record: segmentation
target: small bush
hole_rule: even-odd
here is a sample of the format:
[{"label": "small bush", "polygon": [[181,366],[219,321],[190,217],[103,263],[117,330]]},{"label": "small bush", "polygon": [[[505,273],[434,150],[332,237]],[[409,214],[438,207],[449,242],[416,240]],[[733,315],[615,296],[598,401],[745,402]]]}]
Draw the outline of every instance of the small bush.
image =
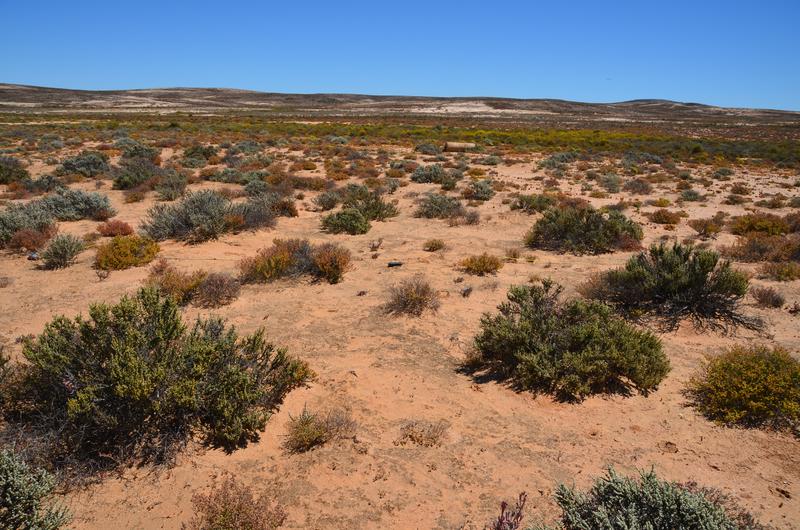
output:
[{"label": "small bush", "polygon": [[[715,490],[699,488],[692,484],[681,484],[664,481],[658,478],[654,471],[642,472],[638,479],[619,476],[611,467],[605,476],[595,480],[590,490],[584,493],[562,484],[556,489],[555,499],[562,511],[560,530],[604,529],[609,530],[654,529],[708,529],[731,530],[760,530],[764,528],[756,523],[750,515],[737,507],[731,506],[733,502]],[[539,530],[547,530],[547,526]]]},{"label": "small bush", "polygon": [[728,425],[736,425],[746,427],[786,429],[800,435],[800,363],[781,347],[772,348],[762,345],[755,345],[746,347],[736,346],[708,360],[699,374],[691,380],[687,387],[687,392],[696,408],[709,419]]},{"label": "small bush", "polygon": [[449,219],[458,217],[462,217],[465,213],[464,207],[458,199],[444,195],[428,193],[420,200],[418,208],[414,214],[417,217],[426,218]]},{"label": "small bush", "polygon": [[61,221],[75,221],[84,219],[105,220],[113,216],[115,212],[110,203],[108,197],[96,192],[85,192],[80,190],[60,189],[55,192],[41,199],[27,203],[23,208],[32,209],[38,208],[44,210],[54,218]]},{"label": "small bush", "polygon": [[154,241],[148,238],[135,235],[116,236],[106,243],[98,246],[94,265],[100,270],[123,270],[132,267],[142,266],[151,262],[160,250],[159,245]]},{"label": "small bush", "polygon": [[525,244],[529,247],[578,253],[604,253],[611,252],[615,249],[625,249],[638,248],[638,243],[643,237],[642,229],[639,225],[618,212],[603,213],[591,207],[560,207],[547,210],[525,237]]},{"label": "small bush", "polygon": [[511,210],[520,210],[530,214],[538,212],[543,212],[549,208],[556,205],[558,201],[557,196],[546,194],[533,194],[531,195],[519,195],[511,205]]},{"label": "small bush", "polygon": [[323,445],[335,439],[352,436],[356,428],[356,424],[347,410],[335,409],[325,414],[314,413],[305,408],[298,417],[290,417],[287,436],[284,442],[284,448],[291,453],[302,453]]},{"label": "small bush", "polygon": [[503,261],[499,257],[491,255],[487,253],[482,253],[484,254],[471,256],[463,260],[460,264],[461,269],[466,273],[481,276],[489,274],[495,274],[503,265]]},{"label": "small bush", "polygon": [[367,221],[384,221],[389,218],[398,215],[399,212],[395,204],[385,202],[378,192],[370,192],[362,197],[345,197],[342,203],[344,209],[355,209],[359,211]]},{"label": "small bush", "polygon": [[229,226],[227,216],[230,212],[230,200],[218,193],[210,190],[203,190],[198,192],[188,194],[181,200],[175,204],[163,205],[156,205],[147,212],[147,218],[142,226],[142,230],[151,238],[156,241],[160,241],[171,238],[182,239],[192,242],[198,242],[217,238],[224,233]]},{"label": "small bush", "polygon": [[111,219],[97,226],[98,233],[105,237],[111,237],[129,235],[133,234],[133,228],[127,223],[121,220]]},{"label": "small bush", "polygon": [[241,286],[238,280],[229,274],[225,273],[209,273],[198,285],[192,299],[193,304],[201,307],[212,308],[220,307],[231,303],[237,299],[240,293]]},{"label": "small bush", "polygon": [[229,476],[226,480],[206,494],[195,494],[192,498],[194,510],[194,516],[190,522],[182,527],[182,530],[273,530],[282,526],[287,516],[283,507],[265,496],[257,497],[250,487],[246,486]]},{"label": "small bush", "polygon": [[722,252],[726,255],[739,261],[750,262],[768,261],[781,262],[792,260],[800,260],[800,238],[775,235],[771,236],[760,232],[751,232],[739,237],[734,245],[722,248]]},{"label": "small bush", "polygon": [[761,274],[770,279],[778,281],[791,281],[800,279],[800,263],[794,262],[787,262],[783,263],[765,263],[760,269]]},{"label": "small bush", "polygon": [[154,188],[160,200],[167,201],[172,201],[176,200],[184,195],[187,187],[187,178],[183,175],[174,170],[170,170],[163,173],[159,178]]},{"label": "small bush", "polygon": [[686,189],[681,192],[680,196],[680,200],[690,202],[704,201],[704,198],[702,194],[696,190],[692,189]]},{"label": "small bush", "polygon": [[757,302],[760,307],[771,308],[781,308],[785,303],[785,297],[772,287],[755,287],[750,290],[753,297]]},{"label": "small bush", "polygon": [[245,283],[256,283],[269,282],[288,277],[294,277],[309,274],[319,278],[323,278],[330,283],[338,283],[349,268],[351,259],[351,254],[348,250],[334,243],[326,243],[316,246],[311,245],[308,240],[294,239],[284,240],[276,239],[271,247],[261,249],[255,257],[243,259],[240,263],[240,282]]},{"label": "small bush", "polygon": [[74,235],[64,234],[59,234],[52,239],[46,249],[42,252],[43,268],[51,270],[65,268],[73,264],[78,254],[85,248],[82,240]]},{"label": "small bush", "polygon": [[[40,234],[34,238],[40,246],[56,233],[55,219],[50,212],[38,205],[31,206],[29,202],[25,205],[12,205],[0,212],[0,248],[7,246],[18,232],[30,231],[31,236],[34,232]],[[18,239],[17,248],[22,248],[29,237],[20,235]]]},{"label": "small bush", "polygon": [[423,250],[430,252],[435,252],[444,249],[446,245],[445,244],[444,240],[440,239],[428,239],[423,245]]},{"label": "small bush", "polygon": [[370,229],[371,225],[368,219],[364,216],[360,210],[353,208],[349,208],[326,216],[322,218],[322,229],[328,232],[336,234],[341,233],[346,233],[352,235],[366,234]]},{"label": "small bush", "polygon": [[71,518],[67,509],[51,501],[56,483],[55,478],[43,469],[33,469],[19,457],[9,450],[1,450],[0,455],[0,528],[8,529],[55,530],[67,524]]},{"label": "small bush", "polygon": [[82,151],[81,153],[73,157],[68,158],[62,162],[59,172],[61,174],[79,174],[86,177],[93,177],[105,173],[109,171],[108,158],[104,153],[97,151]]},{"label": "small bush", "polygon": [[633,194],[637,194],[646,195],[652,193],[653,187],[651,183],[646,180],[642,178],[638,178],[627,181],[623,187],[624,190],[628,192]]},{"label": "small bush", "polygon": [[289,391],[312,375],[306,364],[287,355],[286,351],[267,342],[262,331],[241,338],[220,319],[198,320],[189,328],[183,324],[176,302],[152,289],[142,289],[133,297],[124,296],[116,305],[96,304],[91,307],[87,318],[55,317],[37,338],[26,340],[23,351],[26,363],[19,365],[20,383],[12,398],[13,411],[6,418],[46,436],[54,466],[69,456],[91,464],[93,469],[112,469],[137,462],[165,462],[197,434],[206,444],[231,450],[258,438],[268,419]]},{"label": "small bush", "polygon": [[402,281],[398,284],[390,288],[389,297],[389,301],[385,304],[384,309],[387,314],[400,315],[405,314],[418,317],[427,309],[436,312],[440,306],[439,295],[423,276],[418,275]]},{"label": "small bush", "polygon": [[491,199],[495,194],[492,181],[487,179],[486,180],[472,181],[469,185],[462,193],[463,197],[470,200],[485,201]]},{"label": "small bush", "polygon": [[338,192],[334,191],[326,191],[321,193],[313,199],[312,203],[313,202],[319,210],[323,211],[327,211],[332,209],[336,207],[339,203],[341,201],[341,197]]},{"label": "small bush", "polygon": [[161,168],[155,165],[151,159],[147,158],[126,158],[121,161],[119,167],[115,167],[112,172],[113,188],[119,190],[128,190],[136,188],[145,188],[150,189],[154,180],[156,180],[162,173]]},{"label": "small bush", "polygon": [[8,243],[8,247],[15,250],[36,251],[44,247],[57,232],[55,225],[50,225],[40,230],[27,228],[15,231]]},{"label": "small bush", "polygon": [[682,319],[689,318],[698,327],[709,326],[713,328],[742,325],[750,329],[760,329],[760,321],[740,314],[738,304],[747,292],[749,281],[747,275],[732,268],[729,262],[721,260],[715,251],[676,243],[670,247],[661,243],[629,259],[624,268],[612,270],[603,274],[599,287],[593,296],[604,300],[611,304],[631,318],[652,318],[669,329],[675,328]]},{"label": "small bush", "polygon": [[677,212],[673,212],[669,210],[661,208],[663,209],[658,209],[646,215],[651,222],[658,224],[663,224],[672,225],[676,224],[680,221],[681,215]]},{"label": "small bush", "polygon": [[755,213],[735,217],[731,220],[730,227],[731,232],[738,235],[744,235],[753,232],[758,232],[770,235],[779,235],[789,233],[789,226],[787,222],[779,216],[773,214],[763,213]]},{"label": "small bush", "polygon": [[714,238],[722,231],[722,219],[715,217],[711,218],[688,220],[688,225],[703,239]]},{"label": "small bush", "polygon": [[0,184],[10,184],[14,182],[26,180],[30,178],[28,171],[23,166],[21,161],[16,158],[4,156],[0,156]]},{"label": "small bush", "polygon": [[182,272],[172,265],[166,260],[162,258],[153,265],[146,281],[146,286],[157,289],[163,294],[171,298],[180,305],[188,304],[195,296],[201,283],[205,280],[208,275],[206,272],[201,270],[190,273]]},{"label": "small bush", "polygon": [[441,184],[446,177],[447,173],[441,165],[436,164],[425,166],[418,166],[413,172],[411,176],[411,181],[418,183],[434,183]]},{"label": "small bush", "polygon": [[562,400],[580,400],[591,394],[605,392],[628,392],[633,388],[645,394],[656,388],[669,370],[669,361],[663,352],[660,340],[653,333],[638,330],[617,316],[605,304],[580,300],[559,301],[562,289],[548,280],[541,285],[512,287],[508,294],[508,301],[501,304],[497,315],[485,314],[481,320],[481,330],[475,340],[480,362],[515,382],[520,388],[552,394]]}]

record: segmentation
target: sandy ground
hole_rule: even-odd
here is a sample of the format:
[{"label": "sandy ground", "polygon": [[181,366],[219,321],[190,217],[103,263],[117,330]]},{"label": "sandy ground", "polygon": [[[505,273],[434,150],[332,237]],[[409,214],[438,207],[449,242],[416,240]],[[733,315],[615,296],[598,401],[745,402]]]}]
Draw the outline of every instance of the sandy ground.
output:
[{"label": "sandy ground", "polygon": [[[765,522],[781,528],[800,528],[800,440],[784,434],[717,427],[686,406],[680,390],[706,356],[734,343],[769,341],[800,352],[800,324],[785,310],[759,311],[748,297],[746,311],[768,318],[770,337],[743,332],[727,336],[685,328],[661,336],[673,369],[659,389],[648,397],[593,397],[580,404],[560,404],[547,397],[515,392],[502,384],[474,379],[458,370],[476,332],[482,312],[494,310],[509,286],[548,276],[565,285],[568,296],[591,273],[622,264],[630,253],[578,257],[523,249],[521,259],[505,265],[496,276],[481,278],[461,274],[455,266],[464,257],[486,251],[502,256],[508,248],[522,248],[522,237],[537,217],[510,211],[503,191],[479,207],[483,218],[479,225],[451,227],[444,221],[413,218],[413,193],[439,187],[413,183],[396,191],[401,214],[360,236],[322,234],[308,193],[297,218],[281,218],[276,229],[228,236],[196,246],[164,242],[161,254],[183,268],[236,272],[238,260],[270,244],[274,237],[306,237],[313,242],[336,241],[352,250],[356,262],[341,284],[286,282],[244,287],[237,302],[215,311],[246,333],[263,326],[272,340],[309,362],[320,378],[308,387],[291,393],[258,442],[232,454],[195,450],[181,456],[174,469],[131,469],[65,498],[75,515],[74,528],[177,528],[191,517],[191,497],[228,474],[275,496],[288,510],[287,528],[481,528],[498,510],[499,501],[529,492],[529,522],[557,514],[551,494],[559,481],[585,487],[610,464],[626,474],[653,467],[665,478],[716,487],[733,496]],[[133,293],[148,273],[147,266],[114,273],[101,281],[91,266],[95,252],[88,250],[69,269],[43,272],[19,255],[0,254],[0,270],[14,282],[0,292],[0,339],[18,353],[15,337],[38,332],[55,315],[85,313],[91,301],[116,301],[122,293]],[[348,407],[359,424],[355,436],[300,455],[288,455],[281,447],[289,417],[306,407],[323,410],[338,406]],[[392,284],[420,272],[441,292],[440,311],[417,318],[385,316],[380,309]],[[429,448],[396,444],[401,424],[410,419],[443,420],[450,425],[443,445]],[[542,191],[534,161],[496,168],[498,180],[519,185],[522,192]],[[118,218],[137,225],[154,200],[127,205],[107,181],[104,188],[119,211]],[[627,212],[645,225],[646,245],[665,234],[681,238],[694,234],[683,220],[673,232],[648,222],[639,212]],[[708,217],[720,209],[735,213],[743,208],[721,205],[722,191],[705,204],[684,203],[689,218]],[[735,176],[763,192],[779,191],[777,184],[794,178],[752,172]],[[778,288],[790,303],[800,299],[800,282],[753,282]],[[92,231],[97,222],[61,223],[61,231],[82,234]],[[422,251],[423,242],[432,237],[445,239],[448,249],[434,254]],[[631,197],[623,193],[591,201],[597,205]],[[368,244],[381,237],[384,241],[374,260]],[[561,190],[579,195],[579,186],[564,183]],[[475,289],[468,299],[458,293],[468,284]],[[389,260],[402,260],[402,268],[386,268]],[[186,319],[207,313],[190,307]],[[730,234],[721,236],[715,246],[732,242]],[[652,196],[678,197],[674,191],[657,192]],[[75,186],[94,190],[90,183]]]}]

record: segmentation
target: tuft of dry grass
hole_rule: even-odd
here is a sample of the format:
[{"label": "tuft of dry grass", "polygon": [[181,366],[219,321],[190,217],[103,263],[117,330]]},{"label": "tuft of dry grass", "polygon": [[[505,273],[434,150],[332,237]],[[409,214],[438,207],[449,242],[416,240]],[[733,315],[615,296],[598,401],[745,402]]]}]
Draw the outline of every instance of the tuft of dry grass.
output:
[{"label": "tuft of dry grass", "polygon": [[418,317],[427,309],[437,311],[440,306],[440,302],[439,295],[422,275],[417,275],[413,277],[402,281],[397,285],[390,288],[390,292],[389,301],[385,304],[384,309],[387,313],[397,315],[405,314]]},{"label": "tuft of dry grass", "polygon": [[446,245],[443,239],[428,239],[423,245],[423,250],[430,252],[435,252],[444,249]]},{"label": "tuft of dry grass", "polygon": [[343,409],[333,409],[324,414],[312,412],[305,407],[299,416],[289,418],[288,431],[283,446],[289,453],[303,453],[325,444],[332,440],[344,438],[354,435],[357,425],[350,412]]},{"label": "tuft of dry grass", "polygon": [[785,297],[772,287],[753,287],[750,291],[752,295],[760,307],[771,308],[779,308],[783,306],[785,302]]},{"label": "tuft of dry grass", "polygon": [[400,436],[394,441],[395,445],[404,445],[411,444],[423,447],[433,447],[441,445],[446,435],[449,425],[446,421],[442,420],[434,422],[426,420],[412,420],[403,424],[400,429]]}]

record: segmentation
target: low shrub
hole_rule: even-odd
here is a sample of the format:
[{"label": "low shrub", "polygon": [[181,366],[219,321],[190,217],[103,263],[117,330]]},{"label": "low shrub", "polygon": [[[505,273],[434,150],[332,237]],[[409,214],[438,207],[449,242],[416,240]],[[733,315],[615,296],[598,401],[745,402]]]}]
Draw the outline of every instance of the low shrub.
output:
[{"label": "low shrub", "polygon": [[194,513],[193,518],[181,528],[185,530],[273,530],[282,526],[287,516],[283,507],[265,495],[257,496],[250,487],[244,485],[231,477],[229,477],[206,494],[195,494],[192,498]]},{"label": "low shrub", "polygon": [[661,208],[647,214],[646,215],[649,220],[654,223],[659,224],[673,225],[676,224],[680,221],[681,217],[680,213]]},{"label": "low shrub", "polygon": [[367,221],[384,221],[387,219],[398,215],[399,211],[395,204],[386,202],[378,192],[369,192],[361,197],[351,197],[345,196],[342,202],[343,209],[355,209],[359,211]]},{"label": "low shrub", "polygon": [[25,180],[30,178],[29,172],[24,167],[21,161],[17,158],[5,156],[0,156],[0,184],[10,184],[16,182]]},{"label": "low shrub", "polygon": [[119,167],[113,168],[112,172],[113,188],[120,190],[128,190],[136,188],[152,188],[154,181],[160,177],[163,172],[161,168],[154,164],[152,160],[148,158],[125,158],[120,163]]},{"label": "low shrub", "polygon": [[425,310],[430,310],[436,312],[440,306],[440,298],[438,293],[422,275],[415,275],[414,277],[403,280],[398,284],[391,287],[389,293],[389,300],[384,306],[384,311],[389,314],[396,315],[409,315],[417,317],[421,316]]},{"label": "low shrub", "polygon": [[[653,471],[641,472],[637,479],[619,475],[610,467],[606,475],[595,480],[588,492],[581,492],[573,487],[559,485],[555,492],[555,499],[563,513],[557,529],[566,530],[602,529],[609,530],[654,529],[686,529],[767,530],[758,524],[751,515],[735,505],[732,500],[717,490],[698,487],[695,483],[682,484],[661,480]],[[537,530],[556,530],[547,526],[539,526]]]},{"label": "low shrub", "polygon": [[98,151],[83,151],[76,156],[65,159],[62,163],[58,171],[59,174],[78,174],[87,177],[92,177],[103,174],[109,171],[108,158],[106,154]]},{"label": "low shrub", "polygon": [[714,238],[721,232],[724,220],[720,217],[716,216],[711,218],[695,219],[689,220],[688,224],[698,235],[702,239]]},{"label": "low shrub", "polygon": [[350,267],[351,255],[348,250],[334,243],[326,243],[319,245],[312,245],[305,239],[293,239],[285,240],[275,239],[272,246],[260,250],[256,256],[244,259],[239,263],[240,273],[240,282],[245,283],[256,283],[269,282],[288,277],[295,277],[307,274],[324,279],[332,284],[337,283],[342,279],[344,274]]},{"label": "low shrub", "polygon": [[722,248],[723,254],[739,261],[748,262],[770,261],[777,262],[783,262],[791,260],[800,260],[800,237],[792,236],[767,235],[761,232],[751,232],[738,238],[735,244]]},{"label": "low shrub", "polygon": [[771,308],[781,308],[785,303],[785,297],[772,287],[753,287],[750,291],[753,297],[760,307]]},{"label": "low shrub", "polygon": [[428,193],[420,200],[417,209],[414,214],[415,217],[426,218],[449,219],[464,216],[466,210],[459,199],[444,195]]},{"label": "low shrub", "polygon": [[435,252],[444,249],[446,245],[443,239],[430,239],[423,243],[423,250],[430,252]]},{"label": "low shrub", "polygon": [[180,305],[188,304],[195,297],[200,285],[209,274],[202,270],[195,271],[190,273],[181,271],[162,258],[155,263],[151,269],[145,284],[148,287],[158,289],[162,294],[171,298]]},{"label": "low shrub", "polygon": [[628,250],[634,248],[639,248],[639,242],[643,237],[642,227],[615,210],[605,213],[590,207],[570,207],[549,208],[535,224],[525,237],[525,243],[528,247],[577,253],[606,253],[618,249]]},{"label": "low shrub", "polygon": [[577,299],[564,302],[560,300],[562,288],[545,280],[541,285],[510,287],[507,301],[498,306],[499,315],[485,314],[481,320],[481,330],[475,339],[478,363],[510,379],[521,389],[549,393],[563,400],[581,400],[591,394],[607,392],[628,392],[633,388],[645,394],[657,387],[669,370],[669,362],[662,349],[660,340],[651,332],[638,330],[619,317],[605,304]]},{"label": "low shrub", "polygon": [[123,221],[115,219],[111,219],[97,226],[96,231],[105,237],[111,237],[129,235],[133,234],[133,228],[127,223]]},{"label": "low shrub", "polygon": [[333,209],[341,202],[341,195],[336,191],[325,191],[316,196],[312,201],[319,210],[326,211]]},{"label": "low shrub", "polygon": [[181,197],[185,194],[188,182],[186,176],[174,170],[169,170],[163,172],[159,177],[154,187],[154,189],[158,195],[159,200],[166,201],[174,201]]},{"label": "low shrub", "polygon": [[219,307],[230,304],[238,298],[241,288],[239,280],[227,273],[210,273],[200,282],[196,289],[192,298],[192,303],[200,307],[213,308]]},{"label": "low shrub", "polygon": [[77,256],[84,248],[84,244],[82,240],[74,235],[66,234],[57,234],[50,242],[41,255],[43,262],[43,268],[50,270],[65,268],[73,264]]},{"label": "low shrub", "polygon": [[662,244],[651,246],[649,250],[630,258],[624,267],[603,273],[592,297],[604,300],[633,319],[651,319],[669,329],[673,329],[684,319],[688,318],[698,327],[722,328],[741,325],[750,329],[759,329],[762,323],[757,319],[742,315],[739,311],[739,303],[746,293],[749,283],[747,275],[732,268],[728,261],[720,261],[718,252],[677,243],[670,246]]},{"label": "low shrub", "polygon": [[75,221],[84,219],[105,220],[113,216],[115,212],[110,203],[108,197],[96,192],[85,192],[80,190],[64,189],[58,189],[53,193],[18,207],[30,211],[38,209],[54,218],[61,221]]},{"label": "low shrub", "polygon": [[519,195],[514,201],[511,206],[511,210],[520,210],[530,214],[538,212],[543,212],[549,208],[556,205],[558,201],[557,196],[549,194],[533,194],[529,195]]},{"label": "low shrub", "polygon": [[800,279],[800,263],[794,262],[787,262],[783,263],[766,263],[762,266],[760,271],[763,276],[778,281],[791,281]]},{"label": "low shrub", "polygon": [[709,358],[699,374],[690,381],[686,390],[694,406],[708,418],[726,425],[761,428],[787,429],[800,435],[800,362],[779,346],[774,348],[763,345],[746,346],[736,346],[719,355]]},{"label": "low shrub", "polygon": [[305,407],[298,417],[291,417],[287,427],[288,431],[283,446],[289,453],[301,453],[309,451],[336,439],[352,436],[356,428],[356,424],[348,410],[336,409],[332,410],[324,414],[311,412]]},{"label": "low shrub", "polygon": [[[25,235],[18,236],[18,248],[22,248],[27,240],[33,243],[37,242],[40,246],[56,233],[55,219],[50,212],[39,206],[33,206],[27,205],[12,205],[0,212],[0,248],[7,247],[16,233],[23,231],[31,231]],[[40,234],[35,237],[28,237],[29,233],[32,236],[34,232]]]},{"label": "low shrub", "polygon": [[12,235],[7,245],[10,249],[26,251],[37,251],[44,247],[57,232],[55,225],[46,225],[43,229],[39,230],[29,228],[25,228],[17,231]]},{"label": "low shrub", "polygon": [[323,230],[334,234],[343,233],[354,235],[365,234],[370,230],[371,224],[361,211],[355,208],[348,208],[338,212],[330,214],[322,218],[321,225]]},{"label": "low shrub", "polygon": [[447,173],[441,165],[437,164],[430,165],[417,167],[413,172],[411,176],[411,180],[416,183],[432,183],[441,184],[446,177]]},{"label": "low shrub", "polygon": [[116,305],[92,304],[87,318],[55,317],[38,337],[25,340],[18,387],[13,394],[7,420],[34,433],[43,433],[54,467],[69,461],[91,464],[91,470],[113,469],[139,462],[166,462],[195,435],[207,444],[230,450],[257,439],[285,395],[312,375],[306,364],[266,341],[262,330],[242,338],[220,319],[198,320],[190,328],[183,324],[176,302],[153,289],[142,289],[133,297],[124,296]]},{"label": "low shrub", "polygon": [[154,240],[136,235],[127,236],[116,236],[106,243],[98,246],[95,261],[95,267],[102,270],[120,270],[145,265],[151,262],[159,252],[159,246]]},{"label": "low shrub", "polygon": [[52,500],[56,484],[55,478],[45,470],[32,468],[11,450],[0,450],[0,527],[5,529],[56,530],[67,524],[71,518],[68,510]]},{"label": "low shrub", "polygon": [[461,270],[467,273],[482,276],[489,274],[494,274],[502,268],[503,262],[500,258],[484,252],[483,254],[471,256],[463,260],[460,264]]},{"label": "low shrub", "polygon": [[472,181],[462,193],[463,197],[468,200],[485,201],[491,199],[495,194],[492,181],[488,179],[483,180]]},{"label": "low shrub", "polygon": [[686,189],[681,192],[680,196],[680,200],[690,202],[694,202],[703,201],[705,198],[701,193],[696,190],[692,189]]},{"label": "low shrub", "polygon": [[646,195],[652,193],[653,187],[651,183],[646,180],[642,178],[638,178],[627,181],[623,187],[624,190],[630,193],[635,194]]},{"label": "low shrub", "polygon": [[779,216],[767,213],[754,213],[735,217],[730,221],[730,229],[732,233],[739,235],[745,235],[752,232],[758,232],[770,235],[779,235],[789,233],[789,226],[787,222]]},{"label": "low shrub", "polygon": [[203,190],[188,194],[181,200],[175,204],[163,205],[156,205],[147,212],[147,217],[141,228],[149,237],[156,241],[160,241],[172,238],[194,242],[198,242],[217,238],[225,232],[229,227],[227,216],[230,212],[230,200],[215,191]]}]

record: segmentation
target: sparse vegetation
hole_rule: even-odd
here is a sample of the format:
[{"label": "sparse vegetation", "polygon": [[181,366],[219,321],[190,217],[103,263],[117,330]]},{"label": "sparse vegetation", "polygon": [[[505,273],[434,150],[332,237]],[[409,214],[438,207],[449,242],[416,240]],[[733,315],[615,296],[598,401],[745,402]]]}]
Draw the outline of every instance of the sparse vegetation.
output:
[{"label": "sparse vegetation", "polygon": [[334,409],[326,413],[315,413],[304,407],[300,415],[291,418],[287,427],[288,431],[284,443],[284,448],[291,453],[300,453],[309,451],[336,439],[352,436],[356,428],[356,424],[348,410]]},{"label": "sparse vegetation", "polygon": [[437,292],[422,275],[417,275],[411,278],[403,280],[398,284],[390,288],[389,299],[384,307],[385,313],[396,315],[408,315],[418,317],[422,315],[427,309],[436,312],[440,306],[440,298]]},{"label": "sparse vegetation", "polygon": [[287,516],[283,506],[273,501],[266,495],[257,495],[252,489],[231,477],[228,477],[206,494],[195,494],[192,499],[195,514],[189,523],[183,526],[182,530],[273,530],[282,526]]}]

